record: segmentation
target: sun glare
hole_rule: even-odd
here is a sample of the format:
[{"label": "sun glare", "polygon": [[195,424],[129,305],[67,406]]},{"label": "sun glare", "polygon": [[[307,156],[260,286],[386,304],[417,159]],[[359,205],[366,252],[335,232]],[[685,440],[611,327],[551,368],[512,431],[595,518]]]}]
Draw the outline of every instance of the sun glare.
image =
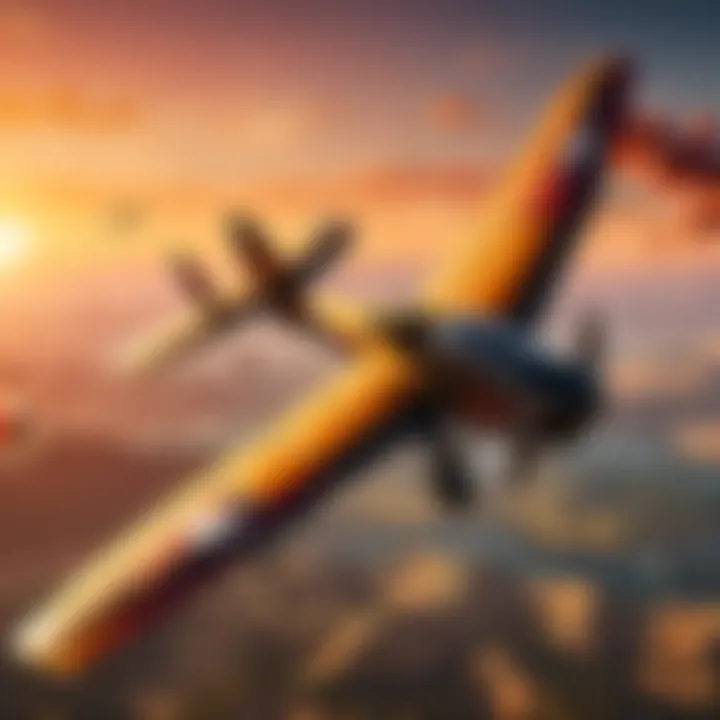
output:
[{"label": "sun glare", "polygon": [[25,260],[30,253],[32,240],[29,226],[17,220],[4,218],[0,218],[0,270],[18,265]]}]

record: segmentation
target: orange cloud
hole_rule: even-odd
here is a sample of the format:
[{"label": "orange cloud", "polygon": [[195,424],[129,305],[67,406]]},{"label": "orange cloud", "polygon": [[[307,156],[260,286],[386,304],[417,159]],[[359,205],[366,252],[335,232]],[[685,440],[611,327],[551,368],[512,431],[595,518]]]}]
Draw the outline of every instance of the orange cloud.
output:
[{"label": "orange cloud", "polygon": [[127,99],[99,100],[85,96],[73,90],[60,90],[55,92],[35,93],[0,90],[0,129],[50,129],[75,132],[120,131],[134,124],[138,117],[137,107]]},{"label": "orange cloud", "polygon": [[486,168],[468,163],[445,163],[419,166],[387,166],[374,169],[348,177],[344,188],[349,196],[366,203],[400,203],[434,201],[462,203],[476,200],[487,187],[490,173]]},{"label": "orange cloud", "polygon": [[36,9],[23,4],[18,3],[0,8],[0,40],[4,46],[8,44],[15,46],[25,46],[44,39],[47,35],[49,27],[46,17]]},{"label": "orange cloud", "polygon": [[318,105],[281,107],[259,110],[232,121],[232,136],[242,138],[243,144],[257,151],[279,150],[286,151],[300,147],[309,142],[314,142],[325,135],[334,131],[340,121],[339,115],[331,108]]},{"label": "orange cloud", "polygon": [[383,166],[349,172],[336,172],[321,176],[285,176],[284,180],[251,181],[237,190],[217,189],[202,183],[140,181],[133,183],[99,177],[65,174],[34,176],[22,182],[0,184],[9,194],[2,194],[10,213],[32,219],[47,258],[63,257],[77,259],[120,246],[114,241],[121,237],[126,251],[157,253],[177,242],[196,244],[211,253],[221,236],[220,224],[223,213],[230,210],[247,211],[268,221],[283,241],[295,241],[322,217],[339,214],[359,223],[363,236],[358,255],[359,262],[421,262],[444,248],[442,239],[459,235],[475,212],[492,177],[492,172],[481,166],[448,163],[417,166]]},{"label": "orange cloud", "polygon": [[464,204],[474,202],[483,194],[492,179],[493,173],[487,168],[469,163],[440,163],[414,166],[383,166],[321,178],[301,178],[256,185],[247,190],[248,197],[264,204],[271,203],[290,209],[312,206],[326,207],[336,205],[367,209],[406,204],[435,203]]},{"label": "orange cloud", "polygon": [[478,74],[494,74],[499,71],[512,69],[518,66],[523,57],[520,49],[516,44],[510,43],[506,38],[499,42],[492,42],[473,43],[460,52],[460,58],[462,66]]},{"label": "orange cloud", "polygon": [[488,116],[484,113],[470,100],[460,95],[446,94],[432,99],[426,109],[426,117],[429,125],[434,129],[449,133],[461,133],[474,130],[488,122]]}]

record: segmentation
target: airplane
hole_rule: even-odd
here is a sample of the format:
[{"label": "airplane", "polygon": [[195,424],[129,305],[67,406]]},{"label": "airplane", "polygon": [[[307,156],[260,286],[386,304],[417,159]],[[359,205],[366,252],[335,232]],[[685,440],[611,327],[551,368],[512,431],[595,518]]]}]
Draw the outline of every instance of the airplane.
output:
[{"label": "airplane", "polygon": [[307,287],[346,247],[348,231],[337,224],[323,230],[307,253],[291,263],[272,254],[251,222],[234,227],[233,247],[255,272],[255,285],[230,299],[219,297],[191,263],[180,261],[178,276],[198,305],[192,317],[179,325],[161,347],[135,357],[151,367],[204,342],[263,308],[336,341],[353,358],[327,385],[302,402],[254,444],[233,451],[91,558],[45,605],[19,622],[10,639],[9,650],[20,663],[61,678],[80,675],[162,620],[178,604],[234,563],[269,543],[390,444],[412,433],[422,433],[431,451],[434,490],[450,507],[466,506],[473,496],[471,480],[459,461],[447,423],[461,417],[481,430],[500,429],[511,439],[520,477],[549,443],[577,438],[596,417],[603,398],[598,364],[602,350],[602,333],[593,321],[580,330],[576,356],[564,357],[539,347],[534,329],[596,198],[625,109],[632,71],[628,60],[612,57],[587,66],[565,85],[529,145],[491,199],[481,227],[467,248],[433,279],[412,311],[371,315],[324,305],[309,298]]}]

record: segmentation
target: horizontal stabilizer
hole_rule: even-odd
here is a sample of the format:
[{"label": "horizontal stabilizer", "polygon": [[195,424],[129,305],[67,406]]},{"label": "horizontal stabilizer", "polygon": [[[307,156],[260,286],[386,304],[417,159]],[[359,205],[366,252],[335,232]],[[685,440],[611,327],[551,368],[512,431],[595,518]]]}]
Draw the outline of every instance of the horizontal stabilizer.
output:
[{"label": "horizontal stabilizer", "polygon": [[241,217],[233,217],[229,223],[228,239],[231,250],[237,261],[249,269],[252,277],[259,287],[275,286],[280,280],[284,273],[281,261],[271,247],[268,238],[258,224],[249,218]]},{"label": "horizontal stabilizer", "polygon": [[194,257],[187,254],[179,254],[170,258],[169,263],[170,270],[179,289],[198,305],[209,312],[218,304],[218,296],[212,279],[203,266]]},{"label": "horizontal stabilizer", "polygon": [[220,333],[228,331],[237,326],[252,315],[254,308],[249,304],[236,303],[232,304],[217,305],[215,313],[190,312],[156,329],[127,348],[117,363],[117,370],[137,374],[150,374],[180,360],[214,341]]},{"label": "horizontal stabilizer", "polygon": [[297,262],[294,273],[297,282],[301,285],[317,279],[324,273],[347,252],[352,242],[353,228],[348,223],[340,221],[332,221],[325,224],[311,237],[306,251]]},{"label": "horizontal stabilizer", "polygon": [[[275,252],[262,229],[252,220],[236,216],[229,223],[228,245],[234,258],[249,270],[249,284],[231,297],[220,293],[210,274],[196,258],[180,254],[171,259],[170,269],[179,288],[195,305],[189,313],[132,347],[121,360],[121,369],[142,372],[156,370],[211,342],[218,336],[234,329],[260,311],[266,311],[297,324],[323,338],[334,339],[336,328],[328,326],[328,313],[317,313],[318,305],[307,296],[308,285],[318,279],[346,250],[351,240],[351,225],[337,221],[326,223],[312,236],[307,250],[295,259],[288,259]],[[363,333],[355,321],[349,329],[346,322],[339,330],[339,344],[347,346],[349,336],[352,342]]]}]

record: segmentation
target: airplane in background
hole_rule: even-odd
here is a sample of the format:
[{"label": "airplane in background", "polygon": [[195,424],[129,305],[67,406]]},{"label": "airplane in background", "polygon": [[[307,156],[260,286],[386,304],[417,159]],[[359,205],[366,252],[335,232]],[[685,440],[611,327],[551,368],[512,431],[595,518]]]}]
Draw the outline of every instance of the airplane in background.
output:
[{"label": "airplane in background", "polygon": [[480,429],[506,432],[514,450],[513,476],[524,477],[548,443],[576,438],[595,418],[603,398],[599,370],[603,334],[593,320],[579,330],[576,354],[562,358],[538,345],[534,328],[596,198],[618,128],[623,123],[631,71],[627,61],[611,57],[584,69],[563,88],[529,145],[489,203],[483,224],[470,245],[430,284],[413,310],[375,314],[315,300],[306,289],[342,252],[348,241],[348,229],[334,224],[318,234],[307,253],[292,262],[277,257],[252,222],[234,226],[231,248],[251,268],[255,283],[236,297],[221,297],[195,263],[184,258],[176,263],[177,278],[196,302],[191,318],[134,357],[145,368],[157,368],[242,322],[259,310],[266,310],[333,341],[353,358],[345,368],[255,443],[229,454],[90,560],[44,607],[19,623],[10,641],[10,651],[24,664],[58,674],[80,673],[165,617],[169,610],[229,565],[267,543],[391,443],[411,433],[422,433],[431,451],[433,485],[440,499],[454,508],[472,500],[472,485],[448,430],[449,419],[464,419]]}]

